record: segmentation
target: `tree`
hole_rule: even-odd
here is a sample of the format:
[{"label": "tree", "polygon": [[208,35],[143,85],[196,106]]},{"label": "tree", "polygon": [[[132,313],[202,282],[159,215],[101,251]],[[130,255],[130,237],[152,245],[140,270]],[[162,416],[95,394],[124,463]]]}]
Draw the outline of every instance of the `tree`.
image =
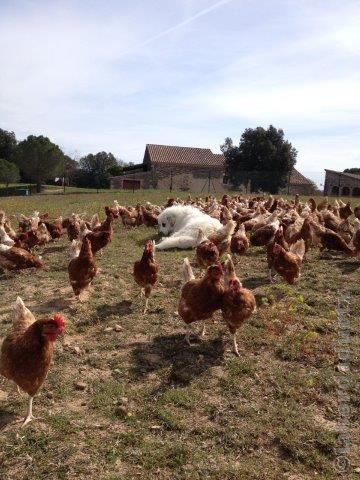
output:
[{"label": "tree", "polygon": [[14,161],[18,165],[23,176],[28,181],[35,182],[37,186],[37,191],[40,192],[41,186],[46,180],[62,175],[64,155],[60,147],[50,141],[48,137],[29,135],[27,139],[20,142],[17,146],[14,157]]},{"label": "tree", "polygon": [[349,168],[344,170],[344,173],[349,173],[353,174],[360,175],[360,168],[356,168],[356,167],[354,168]]},{"label": "tree", "polygon": [[83,171],[87,178],[88,186],[98,188],[109,188],[111,172],[112,170],[119,166],[118,162],[115,157],[112,153],[103,152],[99,152],[96,154],[89,154],[81,158],[79,162],[80,169]]},{"label": "tree", "polygon": [[221,147],[225,157],[225,174],[233,188],[238,188],[242,185],[246,185],[250,182],[252,192],[260,190],[271,193],[277,193],[279,189],[284,187],[296,162],[297,151],[288,141],[284,139],[284,131],[271,126],[266,130],[260,126],[254,129],[249,128],[245,130],[241,137],[239,146],[234,146],[231,138],[227,137]]},{"label": "tree", "polygon": [[0,129],[0,159],[11,160],[15,150],[17,142],[16,139],[14,132],[10,132],[2,129]]},{"label": "tree", "polygon": [[5,183],[7,188],[10,183],[14,183],[18,182],[20,178],[19,169],[16,164],[0,158],[0,182]]}]

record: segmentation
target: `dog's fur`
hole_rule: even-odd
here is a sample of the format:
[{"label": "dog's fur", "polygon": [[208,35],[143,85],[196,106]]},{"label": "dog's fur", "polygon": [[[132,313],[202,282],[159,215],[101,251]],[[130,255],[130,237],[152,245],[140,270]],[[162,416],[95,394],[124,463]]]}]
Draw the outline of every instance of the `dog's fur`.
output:
[{"label": "dog's fur", "polygon": [[222,225],[217,219],[213,218],[194,207],[188,206],[175,205],[167,208],[159,215],[158,219],[159,233],[169,238],[162,238],[160,243],[156,245],[156,250],[165,250],[175,248],[184,249],[195,248],[200,228],[206,236],[210,235],[221,229]]}]

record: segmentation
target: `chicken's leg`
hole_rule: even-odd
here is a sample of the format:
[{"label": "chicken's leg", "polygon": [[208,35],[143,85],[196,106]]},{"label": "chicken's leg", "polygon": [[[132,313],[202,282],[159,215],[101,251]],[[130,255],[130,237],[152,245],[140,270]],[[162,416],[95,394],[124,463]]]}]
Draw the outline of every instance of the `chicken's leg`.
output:
[{"label": "chicken's leg", "polygon": [[34,419],[32,412],[33,398],[34,397],[29,396],[29,400],[27,416],[24,421],[22,425],[22,427],[23,427],[29,423],[30,421]]},{"label": "chicken's leg", "polygon": [[233,340],[234,352],[239,358],[240,356],[238,349],[237,341],[236,336],[236,331],[233,335]]},{"label": "chicken's leg", "polygon": [[147,312],[149,298],[147,296],[145,299],[145,307],[143,311],[143,314],[146,314]]},{"label": "chicken's leg", "polygon": [[273,275],[277,274],[276,273],[275,271],[274,274],[272,268],[269,268],[269,282],[272,283],[274,282],[272,274]]},{"label": "chicken's leg", "polygon": [[191,342],[190,341],[191,325],[189,324],[187,324],[186,327],[186,332],[185,339],[188,345],[191,346],[192,346]]}]

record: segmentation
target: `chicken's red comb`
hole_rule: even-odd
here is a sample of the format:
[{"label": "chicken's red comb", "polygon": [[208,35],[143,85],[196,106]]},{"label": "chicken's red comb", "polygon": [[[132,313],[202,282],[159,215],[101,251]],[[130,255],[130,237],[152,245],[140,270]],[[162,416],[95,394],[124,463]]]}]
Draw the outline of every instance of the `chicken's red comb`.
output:
[{"label": "chicken's red comb", "polygon": [[65,327],[65,321],[61,315],[59,314],[55,314],[53,318],[53,319],[57,325],[58,328],[60,329],[64,329]]}]

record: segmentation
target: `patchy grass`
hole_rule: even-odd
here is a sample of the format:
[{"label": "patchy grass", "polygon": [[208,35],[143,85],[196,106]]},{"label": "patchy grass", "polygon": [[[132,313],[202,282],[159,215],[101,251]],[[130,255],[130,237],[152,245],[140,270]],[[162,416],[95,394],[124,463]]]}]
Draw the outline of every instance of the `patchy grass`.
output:
[{"label": "patchy grass", "polygon": [[[208,325],[204,339],[194,337],[194,346],[188,347],[184,341],[184,326],[175,313],[179,296],[181,262],[190,252],[158,252],[157,257],[161,265],[160,284],[154,289],[147,316],[142,315],[138,289],[132,278],[132,264],[141,256],[144,240],[156,237],[156,231],[143,227],[126,231],[117,221],[115,238],[98,260],[99,273],[94,281],[89,302],[81,306],[74,301],[67,278],[68,240],[64,238],[39,250],[45,262],[44,270],[0,274],[0,336],[4,335],[10,325],[15,298],[19,293],[36,315],[60,310],[67,319],[67,333],[56,345],[53,365],[47,380],[34,403],[34,413],[39,418],[21,431],[16,421],[25,414],[27,398],[17,394],[10,382],[0,379],[0,480],[85,479],[217,479],[221,480],[338,479],[333,467],[333,449],[336,439],[337,399],[334,379],[337,291],[343,289],[351,290],[353,319],[360,314],[359,259],[323,259],[315,249],[311,251],[299,283],[291,287],[278,280],[271,286],[267,281],[266,257],[263,248],[252,248],[236,265],[237,272],[246,287],[255,290],[259,310],[237,334],[241,358],[232,355],[230,337],[219,323],[219,314]],[[90,215],[97,212],[103,217],[103,206],[117,198],[120,203],[131,204],[148,200],[154,203],[163,203],[168,193],[157,191],[95,193],[0,199],[0,208],[11,214],[29,214],[34,210],[47,211],[53,216],[84,212]],[[77,381],[86,384],[82,391],[75,387]],[[353,425],[356,420],[354,403]],[[201,331],[198,324],[193,331]]]}]

